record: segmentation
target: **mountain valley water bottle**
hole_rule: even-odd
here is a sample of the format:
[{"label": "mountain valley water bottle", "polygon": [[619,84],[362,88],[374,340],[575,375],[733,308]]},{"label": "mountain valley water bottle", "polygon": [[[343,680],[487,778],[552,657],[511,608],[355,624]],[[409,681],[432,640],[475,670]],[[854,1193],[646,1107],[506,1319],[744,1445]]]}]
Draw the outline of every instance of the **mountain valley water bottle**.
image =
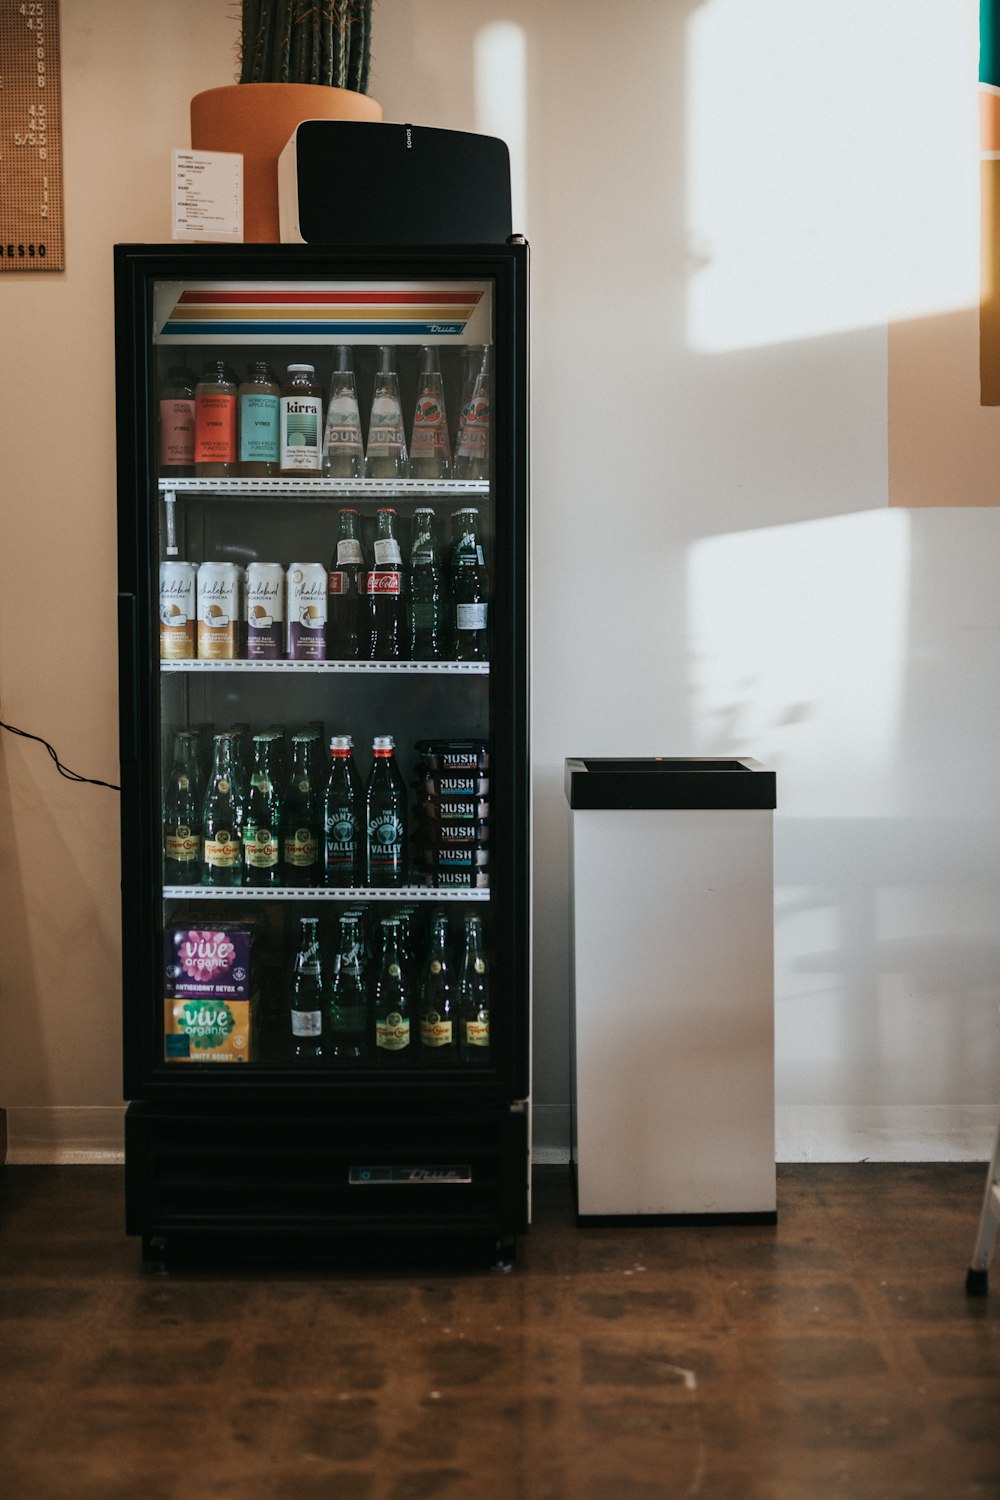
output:
[{"label": "mountain valley water bottle", "polygon": [[333,478],[350,479],[362,477],[364,469],[364,453],[354,373],[351,362],[351,350],[349,346],[337,346],[324,434],[322,467],[324,475]]},{"label": "mountain valley water bottle", "polygon": [[394,739],[390,736],[376,736],[373,742],[373,762],[367,785],[365,803],[366,831],[366,884],[378,888],[397,888],[406,884],[408,871],[407,803],[406,790],[394,755]]},{"label": "mountain valley water bottle", "polygon": [[364,470],[365,477],[377,479],[395,479],[408,477],[408,461],[395,361],[395,349],[391,346],[380,346],[378,353],[378,365],[375,378]]},{"label": "mountain valley water bottle", "polygon": [[324,795],[324,860],[325,882],[327,886],[342,888],[361,886],[364,882],[365,820],[365,799],[353,758],[353,742],[351,736],[333,736],[330,741],[330,772]]}]

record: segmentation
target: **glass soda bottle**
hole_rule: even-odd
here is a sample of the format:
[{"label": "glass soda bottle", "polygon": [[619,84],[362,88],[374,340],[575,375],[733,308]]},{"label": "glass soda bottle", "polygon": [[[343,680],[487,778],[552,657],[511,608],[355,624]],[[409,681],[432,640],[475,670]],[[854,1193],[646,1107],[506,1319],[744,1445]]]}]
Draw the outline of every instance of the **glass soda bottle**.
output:
[{"label": "glass soda bottle", "polygon": [[409,654],[412,660],[437,660],[446,658],[449,644],[451,600],[437,538],[435,513],[430,507],[419,507],[414,514],[412,547],[410,556],[408,597],[410,627]]},{"label": "glass soda bottle", "polygon": [[228,734],[216,734],[214,738],[214,761],[203,804],[202,819],[204,859],[202,883],[210,886],[231,887],[240,885],[242,873],[242,846],[241,839],[243,792],[237,760],[235,736]]},{"label": "glass soda bottle", "polygon": [[324,844],[325,882],[327,886],[342,888],[358,887],[364,883],[364,796],[354,761],[352,737],[347,735],[330,738],[331,767],[324,798]]},{"label": "glass soda bottle", "polygon": [[322,965],[318,933],[318,918],[302,916],[300,944],[294,961],[290,1011],[291,1047],[293,1059],[304,1061],[317,1061],[323,1058],[323,1012],[324,1006]]},{"label": "glass soda bottle", "polygon": [[467,376],[455,452],[454,477],[461,480],[488,480],[490,467],[490,421],[491,403],[490,346],[484,345],[476,351],[470,351],[470,368]]},{"label": "glass soda bottle", "polygon": [[425,345],[421,351],[421,362],[409,453],[409,477],[414,479],[437,480],[449,478],[451,470],[451,451],[442,381],[436,349]]},{"label": "glass soda bottle", "polygon": [[426,1066],[438,1067],[455,1065],[459,1055],[459,1028],[454,1012],[454,998],[448,954],[448,918],[442,914],[434,918],[428,950],[422,969],[419,988],[421,1063]]},{"label": "glass soda bottle", "polygon": [[280,854],[280,787],[276,764],[278,736],[272,732],[264,732],[252,736],[253,761],[242,832],[243,848],[243,884],[252,887],[268,887],[281,885]]},{"label": "glass soda bottle", "polygon": [[366,827],[366,885],[378,888],[397,888],[407,884],[408,854],[406,791],[394,754],[394,739],[390,736],[376,736],[373,742],[373,762],[366,789],[365,809]]},{"label": "glass soda bottle", "polygon": [[362,477],[364,466],[364,453],[359,410],[350,347],[341,345],[336,350],[323,443],[323,474],[331,478],[350,479]]},{"label": "glass soda bottle", "polygon": [[364,981],[364,949],[359,916],[344,912],[340,921],[338,952],[336,956],[333,977],[328,990],[328,1026],[331,1056],[338,1062],[363,1062],[367,1060],[370,1044],[369,1004]]},{"label": "glass soda bottle", "polygon": [[338,513],[338,537],[329,570],[327,628],[327,657],[333,660],[357,660],[367,652],[369,640],[365,611],[367,596],[367,571],[362,540],[361,517],[357,509],[343,508]]},{"label": "glass soda bottle", "polygon": [[372,660],[399,660],[404,654],[406,629],[404,609],[402,557],[397,531],[398,519],[396,510],[391,507],[380,507],[377,512],[373,567],[367,576],[368,620],[368,657]]},{"label": "glass soda bottle", "polygon": [[283,883],[289,886],[310,887],[320,884],[321,869],[320,858],[322,839],[322,815],[319,795],[310,774],[310,733],[306,730],[292,735],[292,770],[282,801],[281,814]]},{"label": "glass soda bottle", "polygon": [[160,390],[158,407],[159,423],[159,464],[161,477],[179,477],[193,474],[195,458],[195,392],[199,377],[187,366],[177,365],[169,367],[166,384]]},{"label": "glass soda bottle", "polygon": [[452,598],[452,618],[454,633],[454,660],[488,660],[488,578],[478,531],[478,509],[465,507],[453,516],[450,577]]},{"label": "glass soda bottle", "polygon": [[281,391],[279,402],[279,434],[280,474],[290,477],[318,477],[322,471],[322,392],[315,376],[315,367],[310,364],[294,364],[287,367],[287,380]]},{"label": "glass soda bottle", "polygon": [[197,765],[198,734],[190,731],[181,731],[174,736],[174,759],[165,791],[163,807],[163,835],[164,883],[176,885],[199,884],[201,879],[202,831],[202,803]]},{"label": "glass soda bottle", "polygon": [[412,986],[409,969],[401,949],[398,918],[391,917],[381,919],[382,952],[372,990],[372,1000],[377,1060],[380,1066],[397,1067],[410,1065],[411,1047]]},{"label": "glass soda bottle", "polygon": [[461,1049],[464,1062],[473,1066],[489,1063],[491,1046],[490,1031],[490,996],[489,973],[482,928],[482,918],[472,915],[465,918],[464,946],[457,987],[457,1007],[461,1033]]},{"label": "glass soda bottle", "polygon": [[408,477],[408,459],[395,363],[395,349],[391,346],[381,346],[378,351],[378,362],[375,378],[364,470],[365,477],[377,479],[395,479]]},{"label": "glass soda bottle", "polygon": [[206,362],[195,390],[195,474],[200,477],[222,477],[235,475],[237,471],[237,410],[238,388],[236,381],[224,360],[211,360]]},{"label": "glass soda bottle", "polygon": [[238,390],[238,429],[239,475],[246,477],[269,477],[279,474],[279,402],[280,388],[275,374],[267,362],[262,360],[252,364]]}]

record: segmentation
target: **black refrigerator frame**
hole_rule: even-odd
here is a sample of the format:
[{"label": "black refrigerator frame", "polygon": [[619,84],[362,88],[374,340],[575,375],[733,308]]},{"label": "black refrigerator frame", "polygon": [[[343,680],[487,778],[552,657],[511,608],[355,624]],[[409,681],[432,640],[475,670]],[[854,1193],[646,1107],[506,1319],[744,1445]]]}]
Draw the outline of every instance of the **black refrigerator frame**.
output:
[{"label": "black refrigerator frame", "polygon": [[[499,246],[388,247],[116,245],[115,300],[118,421],[119,632],[124,1096],[126,1100],[126,1230],[140,1238],[146,1258],[252,1252],[270,1258],[372,1254],[383,1248],[484,1253],[506,1265],[530,1216],[530,863],[528,529],[528,247],[523,241]],[[493,287],[494,355],[492,408],[494,557],[488,711],[492,744],[490,921],[493,937],[491,1016],[494,1060],[482,1074],[402,1072],[392,1077],[280,1066],[179,1068],[163,1058],[160,687],[157,611],[160,534],[152,289],[157,281],[438,279],[488,279]]]}]

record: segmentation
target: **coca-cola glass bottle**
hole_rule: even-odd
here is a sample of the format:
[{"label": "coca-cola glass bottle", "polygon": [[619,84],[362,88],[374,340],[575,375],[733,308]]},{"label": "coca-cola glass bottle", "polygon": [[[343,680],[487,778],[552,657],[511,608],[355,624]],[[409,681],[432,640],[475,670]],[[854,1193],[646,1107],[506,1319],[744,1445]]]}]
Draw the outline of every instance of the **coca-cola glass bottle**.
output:
[{"label": "coca-cola glass bottle", "polygon": [[367,575],[367,594],[369,606],[368,627],[369,631],[368,654],[370,660],[390,660],[403,658],[405,652],[406,626],[404,610],[402,557],[397,531],[398,514],[392,507],[382,507],[377,512],[373,567]]},{"label": "coca-cola glass bottle", "polygon": [[324,435],[322,473],[328,477],[346,479],[361,478],[364,468],[364,454],[359,409],[350,346],[337,345]]},{"label": "coca-cola glass bottle", "polygon": [[408,474],[408,460],[395,361],[395,349],[391,346],[380,346],[378,353],[378,363],[375,379],[365,460],[365,477],[376,479],[392,479],[405,478]]},{"label": "coca-cola glass bottle", "polygon": [[376,736],[373,741],[373,762],[366,789],[366,884],[378,888],[397,888],[407,884],[408,858],[407,804],[405,785],[396,762],[393,736]]},{"label": "coca-cola glass bottle", "polygon": [[415,405],[409,452],[409,477],[414,479],[433,480],[448,479],[451,469],[451,452],[441,373],[439,368],[437,351],[432,346],[424,346],[421,351],[421,367],[418,379],[418,392]]},{"label": "coca-cola glass bottle", "polygon": [[451,600],[438,542],[435,512],[430,507],[420,507],[414,512],[413,537],[409,566],[408,597],[410,626],[409,655],[413,661],[446,659],[449,650]]},{"label": "coca-cola glass bottle", "polygon": [[362,538],[360,513],[353,508],[342,508],[338,515],[338,536],[328,575],[327,656],[333,660],[351,660],[360,658],[368,648],[368,634],[364,613],[367,585],[367,573]]},{"label": "coca-cola glass bottle", "polygon": [[459,661],[488,660],[488,577],[478,530],[478,510],[468,506],[453,515],[450,573],[454,635],[454,659]]}]

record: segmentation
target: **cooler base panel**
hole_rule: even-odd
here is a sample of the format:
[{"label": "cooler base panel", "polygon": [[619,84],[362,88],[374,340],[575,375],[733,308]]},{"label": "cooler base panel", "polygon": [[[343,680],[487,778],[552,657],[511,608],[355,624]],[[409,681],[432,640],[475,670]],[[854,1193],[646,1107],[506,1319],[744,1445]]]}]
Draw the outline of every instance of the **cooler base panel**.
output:
[{"label": "cooler base panel", "polygon": [[418,1121],[263,1110],[178,1110],[132,1104],[126,1114],[126,1230],[142,1239],[145,1256],[160,1261],[239,1259],[282,1261],[320,1259],[371,1262],[386,1258],[398,1265],[400,1255],[469,1258],[510,1264],[516,1236],[527,1228],[528,1182],[527,1118],[518,1112],[472,1120],[437,1117]]}]

